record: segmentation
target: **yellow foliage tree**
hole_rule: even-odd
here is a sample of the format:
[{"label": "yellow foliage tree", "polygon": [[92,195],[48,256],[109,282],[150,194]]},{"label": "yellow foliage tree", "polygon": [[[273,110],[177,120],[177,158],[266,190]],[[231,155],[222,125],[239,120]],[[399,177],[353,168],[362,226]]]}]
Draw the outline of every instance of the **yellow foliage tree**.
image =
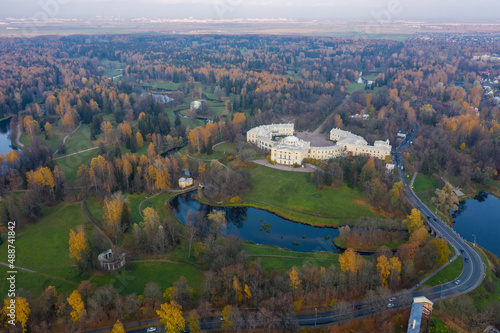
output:
[{"label": "yellow foliage tree", "polygon": [[294,290],[298,289],[302,281],[300,280],[298,271],[296,267],[295,266],[289,271],[290,284],[289,284],[292,288]]},{"label": "yellow foliage tree", "polygon": [[245,113],[236,113],[235,112],[234,117],[232,122],[234,126],[239,126],[241,124],[245,123],[246,119],[246,117]]},{"label": "yellow foliage tree", "polygon": [[223,309],[221,314],[224,319],[222,326],[225,330],[229,330],[231,329],[233,325],[232,310],[232,306],[230,305],[226,305]]},{"label": "yellow foliage tree", "polygon": [[126,124],[125,122],[120,125],[123,137],[127,137],[125,136],[131,137],[132,135],[132,130],[131,126],[127,123]]},{"label": "yellow foliage tree", "polygon": [[76,323],[77,322],[84,316],[86,315],[86,311],[84,303],[78,290],[74,290],[71,294],[67,299],[68,302],[71,306],[73,310],[71,312],[72,321]]},{"label": "yellow foliage tree", "polygon": [[233,276],[233,289],[235,292],[236,293],[238,302],[240,302],[242,301],[244,296],[243,295],[242,288],[240,283],[237,277],[238,276]]},{"label": "yellow foliage tree", "polygon": [[414,208],[411,211],[410,215],[408,215],[406,219],[403,220],[403,224],[408,230],[410,234],[417,230],[423,226],[423,217],[421,213],[418,209]]},{"label": "yellow foliage tree", "polygon": [[159,315],[161,323],[167,328],[167,332],[178,333],[182,332],[185,327],[185,320],[182,315],[182,306],[174,301],[169,301],[171,302],[162,304],[160,310],[156,310],[156,313]]},{"label": "yellow foliage tree", "polygon": [[144,144],[144,140],[142,134],[141,135],[140,131],[137,131],[136,135],[136,139],[138,147],[141,148],[142,148]]},{"label": "yellow foliage tree", "polygon": [[244,289],[247,299],[248,298],[249,300],[252,296],[252,294],[250,288],[246,283]]},{"label": "yellow foliage tree", "polygon": [[156,153],[154,144],[151,142],[148,147],[148,156],[150,160],[154,160],[155,156],[156,158]]},{"label": "yellow foliage tree", "polygon": [[51,139],[53,136],[53,130],[51,124],[48,122],[46,122],[45,126],[44,126],[46,138],[49,139]]},{"label": "yellow foliage tree", "polygon": [[118,320],[117,321],[114,325],[112,330],[111,333],[124,333],[126,332],[124,328],[122,323]]},{"label": "yellow foliage tree", "polygon": [[[31,312],[28,301],[23,297],[17,296],[14,301],[15,307],[15,316],[16,314],[15,321],[21,325],[23,329],[25,328],[29,318]],[[7,297],[4,301],[3,313],[6,315],[10,312],[9,306],[11,306],[11,299]]]},{"label": "yellow foliage tree", "polygon": [[356,253],[352,248],[348,248],[343,254],[339,255],[339,261],[341,268],[342,272],[346,272],[355,273],[361,268],[362,262],[361,257],[358,255]]},{"label": "yellow foliage tree", "polygon": [[390,264],[386,256],[382,255],[377,258],[377,269],[382,286],[386,287],[388,286],[387,281],[388,276],[389,278],[390,270]]},{"label": "yellow foliage tree", "polygon": [[425,227],[423,225],[422,227],[414,231],[411,235],[408,243],[415,242],[419,244],[423,244],[426,241],[428,237],[428,233]]},{"label": "yellow foliage tree", "polygon": [[70,230],[69,237],[69,249],[70,253],[69,256],[73,259],[77,261],[77,262],[83,259],[85,255],[88,251],[88,245],[85,230],[80,226],[77,228],[78,232],[76,232],[72,229]]}]

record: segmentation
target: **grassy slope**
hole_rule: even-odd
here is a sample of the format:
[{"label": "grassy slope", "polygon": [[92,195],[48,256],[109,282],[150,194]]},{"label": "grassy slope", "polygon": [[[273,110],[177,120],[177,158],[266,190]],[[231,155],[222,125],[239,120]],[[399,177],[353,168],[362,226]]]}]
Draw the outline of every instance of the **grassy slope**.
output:
[{"label": "grassy slope", "polygon": [[98,285],[112,284],[120,293],[127,294],[133,293],[142,294],[145,286],[148,282],[152,281],[156,283],[164,290],[172,285],[173,282],[183,276],[187,279],[191,286],[198,294],[201,289],[203,277],[202,273],[191,267],[179,264],[158,262],[145,262],[140,263],[132,263],[124,270],[120,271],[118,276],[111,274],[104,275],[98,274],[91,280]]},{"label": "grassy slope", "polygon": [[[253,204],[255,200],[278,206],[314,216],[341,219],[375,215],[369,208],[360,191],[356,189],[351,189],[344,185],[339,189],[317,190],[310,180],[310,175],[306,173],[283,171],[269,168],[258,165],[251,170],[253,187],[244,195],[244,203]],[[336,222],[331,220],[329,224],[333,224]]]},{"label": "grassy slope", "polygon": [[[79,225],[84,225],[87,221],[81,212],[79,203],[70,204],[64,203],[57,206],[44,208],[44,217],[34,224],[27,226],[17,233],[16,244],[16,265],[26,268],[36,270],[65,265],[72,265],[73,261],[69,257],[69,230],[74,229]],[[5,250],[0,251],[0,261],[7,262],[6,242],[0,246]]]},{"label": "grassy slope", "polygon": [[430,286],[434,286],[455,280],[462,272],[463,268],[463,261],[460,257],[456,259],[449,265],[427,281],[425,284]]},{"label": "grassy slope", "polygon": [[[249,244],[244,244],[244,248],[249,254],[251,259],[259,262],[267,273],[271,273],[274,269],[283,270],[290,270],[293,266],[300,267],[308,262],[319,267],[328,267],[332,265],[338,265],[338,254],[334,253],[320,252],[313,252],[309,253],[305,252],[296,252],[289,250],[272,247]],[[292,258],[285,258],[279,256],[294,257]]]}]

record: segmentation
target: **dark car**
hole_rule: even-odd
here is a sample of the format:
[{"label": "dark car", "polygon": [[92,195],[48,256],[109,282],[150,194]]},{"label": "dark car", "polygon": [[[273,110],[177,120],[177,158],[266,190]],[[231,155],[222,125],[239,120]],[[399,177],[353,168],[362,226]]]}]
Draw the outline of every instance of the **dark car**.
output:
[{"label": "dark car", "polygon": [[469,261],[469,259],[465,257],[464,260],[465,263],[468,263]]},{"label": "dark car", "polygon": [[458,250],[461,252],[459,253],[464,253],[464,250],[462,249]]}]

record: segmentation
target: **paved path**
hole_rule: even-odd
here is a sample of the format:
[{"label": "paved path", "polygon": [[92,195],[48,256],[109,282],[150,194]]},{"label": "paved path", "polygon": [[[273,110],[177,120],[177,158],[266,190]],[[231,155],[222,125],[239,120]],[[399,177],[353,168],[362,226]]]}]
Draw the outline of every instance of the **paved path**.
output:
[{"label": "paved path", "polygon": [[90,192],[91,188],[91,186],[86,192],[82,198],[81,203],[81,210],[86,219],[106,238],[109,242],[112,249],[113,247],[113,243],[106,233],[99,227],[95,221],[91,218],[89,213],[86,208],[85,203],[86,200],[89,192]]},{"label": "paved path", "polygon": [[229,171],[231,169],[224,164],[220,162],[216,159],[203,159],[192,157],[186,150],[186,156],[191,159],[203,162],[211,162],[215,160],[219,162],[220,164],[221,165]]},{"label": "paved path", "polygon": [[[82,125],[82,121],[80,121],[78,126],[71,132],[64,137],[62,142],[63,146],[66,142],[66,139],[71,135],[75,133],[80,127]],[[52,158],[53,157],[54,158],[56,154],[57,154],[59,149],[57,149],[53,154]]]},{"label": "paved path", "polygon": [[23,148],[24,146],[25,145],[20,142],[21,133],[22,135],[20,123],[18,119],[17,126],[17,131],[15,140],[15,144],[20,147]]},{"label": "paved path", "polygon": [[62,156],[55,158],[54,159],[54,160],[58,160],[64,158],[78,154],[97,149],[100,147],[92,147],[94,148],[85,149],[77,152]]},{"label": "paved path", "polygon": [[[33,270],[17,266],[16,265],[14,270],[21,270],[26,271],[32,273],[38,273],[38,271]],[[10,264],[5,263],[1,262],[0,261],[0,265],[8,267],[10,267]]]},{"label": "paved path", "polygon": [[253,162],[257,164],[265,166],[271,168],[285,171],[298,172],[308,173],[312,173],[316,170],[315,169],[309,166],[307,166],[303,168],[302,167],[294,168],[290,166],[276,164],[274,165],[267,162],[267,160],[255,160],[251,162]]},{"label": "paved path", "polygon": [[415,172],[410,183],[410,187],[413,187],[414,182],[418,173],[419,172]]},{"label": "paved path", "polygon": [[455,194],[459,197],[464,195],[464,194],[461,190],[460,188],[456,187],[453,186],[448,180],[443,177],[441,177],[442,180],[451,187]]},{"label": "paved path", "polygon": [[212,150],[215,150],[215,146],[216,147],[221,144],[225,143],[227,141],[224,141],[220,142],[212,146]]}]

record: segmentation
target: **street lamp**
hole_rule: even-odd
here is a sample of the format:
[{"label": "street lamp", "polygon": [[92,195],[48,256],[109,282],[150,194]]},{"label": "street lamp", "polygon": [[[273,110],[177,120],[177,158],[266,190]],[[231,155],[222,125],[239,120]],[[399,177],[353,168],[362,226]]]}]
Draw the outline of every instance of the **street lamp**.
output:
[{"label": "street lamp", "polygon": [[315,306],[315,328],[317,325],[316,326],[317,323],[317,309]]},{"label": "street lamp", "polygon": [[475,248],[476,244],[476,237],[473,233],[472,235],[474,238],[474,243],[473,245]]}]

